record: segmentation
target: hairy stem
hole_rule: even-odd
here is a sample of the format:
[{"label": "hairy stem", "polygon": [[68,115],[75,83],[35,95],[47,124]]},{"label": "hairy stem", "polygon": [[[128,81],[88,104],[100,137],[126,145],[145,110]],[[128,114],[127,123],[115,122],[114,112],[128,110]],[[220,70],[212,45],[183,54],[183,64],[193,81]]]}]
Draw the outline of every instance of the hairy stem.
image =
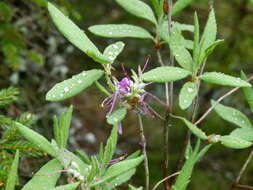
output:
[{"label": "hairy stem", "polygon": [[145,175],[146,190],[149,190],[149,167],[147,154],[146,145],[146,139],[144,133],[143,123],[142,118],[140,114],[138,114],[139,126],[140,132],[141,142],[142,148],[142,152],[144,157],[144,161]]}]

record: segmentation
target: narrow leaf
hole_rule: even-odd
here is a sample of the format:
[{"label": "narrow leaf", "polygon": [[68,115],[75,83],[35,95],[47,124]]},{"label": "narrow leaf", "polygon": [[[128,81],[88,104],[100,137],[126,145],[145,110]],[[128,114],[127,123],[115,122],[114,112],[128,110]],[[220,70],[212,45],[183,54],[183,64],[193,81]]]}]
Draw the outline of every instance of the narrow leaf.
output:
[{"label": "narrow leaf", "polygon": [[170,14],[174,15],[181,11],[189,5],[193,0],[177,0],[172,9],[172,13]]},{"label": "narrow leaf", "polygon": [[224,74],[225,73],[211,72],[207,72],[200,76],[200,78],[204,81],[210,83],[226,86],[243,87],[251,87],[251,84],[239,78]]},{"label": "narrow leaf", "polygon": [[187,120],[183,118],[179,118],[184,121],[184,122],[191,132],[199,138],[203,140],[206,140],[208,138],[206,134],[199,128]]},{"label": "narrow leaf", "polygon": [[13,161],[9,172],[7,181],[5,190],[14,190],[15,188],[16,183],[17,181],[18,175],[17,171],[18,172],[19,156],[19,150],[17,150],[15,154],[15,157]]},{"label": "narrow leaf", "polygon": [[77,183],[67,184],[68,185],[63,185],[50,189],[51,190],[74,190],[78,187],[80,183],[78,181]]},{"label": "narrow leaf", "polygon": [[183,109],[183,110],[188,108],[192,103],[194,99],[197,95],[198,91],[197,88],[196,83],[192,82],[189,82],[185,83],[180,92],[179,97],[179,104],[181,109]]},{"label": "narrow leaf", "polygon": [[45,190],[50,189],[55,187],[57,181],[60,176],[60,174],[59,170],[63,169],[59,161],[55,159],[53,159],[43,166],[33,177],[28,183],[26,183],[22,190]]},{"label": "narrow leaf", "polygon": [[[253,112],[253,91],[252,87],[246,87],[241,89],[243,89],[243,91],[244,95],[250,107],[252,114]],[[247,78],[243,71],[241,71],[241,79],[243,80],[247,80]]]},{"label": "narrow leaf", "polygon": [[18,130],[21,135],[25,137],[25,138],[36,146],[41,150],[49,154],[54,157],[58,156],[54,148],[49,142],[46,138],[34,131],[17,122],[16,122],[14,123]]},{"label": "narrow leaf", "polygon": [[151,8],[147,4],[140,0],[116,0],[117,3],[127,11],[132,14],[138,17],[143,18],[147,20],[148,20],[154,24],[157,24],[157,22],[153,12]]},{"label": "narrow leaf", "polygon": [[214,10],[212,9],[210,13],[205,27],[204,32],[202,36],[200,44],[201,50],[201,54],[204,54],[205,50],[211,45],[215,42],[217,31],[217,27],[216,23],[215,14]]},{"label": "narrow leaf", "polygon": [[106,25],[96,25],[89,27],[89,31],[95,34],[96,35],[108,38],[134,38],[149,39],[153,39],[153,38],[149,32],[143,28],[142,27],[126,24],[108,24]]},{"label": "narrow leaf", "polygon": [[46,100],[51,101],[61,101],[72,97],[78,94],[82,91],[90,86],[96,81],[103,75],[103,71],[95,69],[87,71],[83,71],[82,73],[72,76],[73,77],[62,82],[58,83],[48,92],[46,96]]},{"label": "narrow leaf", "polygon": [[253,145],[252,144],[251,142],[250,142],[237,137],[228,135],[229,136],[222,136],[220,139],[221,142],[225,147],[237,149],[242,149],[247,148]]},{"label": "narrow leaf", "polygon": [[86,35],[83,30],[82,30],[76,25],[73,22],[51,3],[48,3],[48,10],[52,19],[54,23],[62,34],[74,45],[96,61],[100,63],[108,63],[108,62],[107,58],[103,56],[97,48],[90,40]]},{"label": "narrow leaf", "polygon": [[[219,104],[215,106],[215,110],[218,115],[225,120],[238,126],[244,128],[252,128],[252,124],[251,123],[247,117],[247,116],[243,114],[243,113],[236,109],[231,107],[225,106],[221,104]],[[211,101],[212,105],[214,105],[215,101]]]},{"label": "narrow leaf", "polygon": [[142,75],[142,79],[145,81],[150,82],[160,82],[160,83],[176,81],[187,77],[187,76],[191,74],[192,73],[184,69],[178,67],[164,66],[162,67],[158,67],[147,72]]},{"label": "narrow leaf", "polygon": [[122,121],[125,117],[127,112],[126,108],[121,108],[119,109],[114,111],[107,119],[107,123],[111,124],[112,125],[117,124]]}]

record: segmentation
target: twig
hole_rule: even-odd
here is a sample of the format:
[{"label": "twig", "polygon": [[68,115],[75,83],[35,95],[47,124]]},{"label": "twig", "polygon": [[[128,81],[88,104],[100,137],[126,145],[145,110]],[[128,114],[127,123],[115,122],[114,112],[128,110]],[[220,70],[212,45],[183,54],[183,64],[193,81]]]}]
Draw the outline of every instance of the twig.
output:
[{"label": "twig", "polygon": [[235,188],[237,188],[249,190],[253,190],[253,186],[245,185],[240,184],[236,184],[232,186]]},{"label": "twig", "polygon": [[160,184],[169,179],[172,177],[173,177],[180,174],[180,172],[177,172],[173,174],[169,176],[168,176],[161,180],[154,186],[152,190],[155,190]]},{"label": "twig", "polygon": [[[238,187],[240,181],[242,177],[245,172],[245,171],[253,157],[253,149],[252,149],[248,157],[240,170],[240,171],[236,179],[234,184],[231,186],[231,190],[235,188],[233,187]],[[252,188],[253,190],[253,187]]]},{"label": "twig", "polygon": [[138,114],[139,125],[140,131],[141,142],[142,146],[142,150],[144,158],[144,162],[145,174],[146,186],[146,190],[149,190],[149,167],[147,154],[146,147],[146,137],[145,139],[143,124],[142,119],[140,114]]},{"label": "twig", "polygon": [[[241,87],[236,87],[226,93],[215,101],[213,105],[198,119],[199,120],[194,123],[196,125],[197,125],[202,122],[213,109],[224,99],[239,89]],[[251,77],[247,79],[247,82],[251,81],[252,79],[253,81],[253,74]]]}]

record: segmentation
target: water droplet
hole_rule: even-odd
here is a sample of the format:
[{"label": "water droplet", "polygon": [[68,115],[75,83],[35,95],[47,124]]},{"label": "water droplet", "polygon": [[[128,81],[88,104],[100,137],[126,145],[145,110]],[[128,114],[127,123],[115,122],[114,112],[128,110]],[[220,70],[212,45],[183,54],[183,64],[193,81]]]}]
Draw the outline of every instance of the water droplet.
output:
[{"label": "water droplet", "polygon": [[109,35],[112,35],[112,32],[109,32]]},{"label": "water droplet", "polygon": [[82,83],[82,80],[78,80],[77,83],[80,84]]},{"label": "water droplet", "polygon": [[114,60],[114,57],[111,56],[107,57],[111,60]]},{"label": "water droplet", "polygon": [[82,72],[82,76],[86,76],[86,72]]},{"label": "water droplet", "polygon": [[67,88],[66,86],[64,89],[64,92],[68,92],[69,90],[68,86]]},{"label": "water droplet", "polygon": [[191,88],[189,88],[187,89],[189,93],[193,92],[193,89]]},{"label": "water droplet", "polygon": [[60,97],[63,97],[63,94],[60,94]]},{"label": "water droplet", "polygon": [[111,46],[115,49],[118,49],[118,46],[114,44]]}]

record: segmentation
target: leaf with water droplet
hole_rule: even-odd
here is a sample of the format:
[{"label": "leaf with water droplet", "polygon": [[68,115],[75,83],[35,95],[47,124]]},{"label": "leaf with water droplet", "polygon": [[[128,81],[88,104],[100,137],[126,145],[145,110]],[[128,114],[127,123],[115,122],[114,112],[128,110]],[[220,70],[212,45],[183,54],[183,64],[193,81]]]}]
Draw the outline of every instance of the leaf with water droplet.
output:
[{"label": "leaf with water droplet", "polygon": [[115,43],[114,43],[110,45],[104,50],[103,55],[107,57],[111,62],[112,63],[123,50],[125,45],[123,42],[117,42]]},{"label": "leaf with water droplet", "polygon": [[222,136],[220,139],[221,142],[225,147],[237,149],[242,149],[247,148],[253,145],[252,144],[251,142],[250,142],[237,137],[229,135],[225,136]]},{"label": "leaf with water droplet", "polygon": [[84,71],[82,73],[72,76],[73,77],[62,82],[58,83],[48,92],[46,96],[46,100],[51,101],[61,101],[72,97],[78,94],[82,91],[87,88],[100,78],[103,74],[103,72],[102,70],[92,69],[94,70]]},{"label": "leaf with water droplet", "polygon": [[239,78],[224,74],[225,73],[213,72],[207,72],[200,76],[200,78],[204,81],[210,83],[226,86],[243,87],[251,87],[251,84]]},{"label": "leaf with water droplet", "polygon": [[138,0],[116,0],[117,3],[127,11],[132,14],[138,17],[143,18],[150,21],[151,22],[155,24],[157,24],[157,22],[153,12],[149,5],[148,5],[142,1]]},{"label": "leaf with water droplet", "polygon": [[191,74],[192,73],[184,69],[177,67],[165,66],[161,66],[163,67],[158,67],[147,72],[143,73],[142,78],[144,81],[151,82],[160,82],[158,83],[170,82],[179,80],[185,78]]},{"label": "leaf with water droplet", "polygon": [[112,125],[118,124],[120,122],[125,118],[127,112],[126,108],[122,108],[115,110],[107,119],[107,123],[108,123]]},{"label": "leaf with water droplet", "polygon": [[[245,115],[240,111],[234,108],[222,105],[223,104],[219,104],[215,106],[215,110],[218,115],[225,120],[238,126],[244,128],[252,128],[251,122],[249,120],[246,115]],[[211,104],[214,105],[215,103],[215,101],[211,101]]]},{"label": "leaf with water droplet", "polygon": [[56,172],[62,169],[62,166],[58,160],[54,159],[50,161],[42,167],[41,167],[39,171],[34,174],[33,178],[29,181],[25,185],[22,189],[23,190],[35,190],[50,189],[55,187],[57,181],[60,176],[60,172]]},{"label": "leaf with water droplet", "polygon": [[107,58],[102,55],[98,49],[86,35],[83,30],[82,30],[66,16],[57,8],[52,4],[48,2],[48,10],[52,19],[54,23],[62,34],[74,45],[96,61],[100,63],[108,63],[109,61]]},{"label": "leaf with water droplet", "polygon": [[136,38],[149,39],[153,39],[152,35],[146,30],[144,28],[137,26],[126,24],[108,24],[106,25],[96,25],[89,27],[89,31],[95,34],[96,35],[108,38]]},{"label": "leaf with water droplet", "polygon": [[[244,87],[243,89],[242,87],[244,95],[250,107],[252,114],[253,112],[253,91],[252,87]],[[241,79],[243,80],[247,80],[247,76],[245,75],[243,71],[241,71]]]},{"label": "leaf with water droplet", "polygon": [[180,66],[190,71],[192,71],[193,67],[193,60],[190,53],[189,52],[186,48],[184,43],[184,39],[182,35],[180,30],[179,30],[175,27],[173,27],[173,28],[169,43],[171,49],[176,60]]},{"label": "leaf with water droplet", "polygon": [[234,136],[242,139],[248,141],[253,142],[253,128],[240,128],[233,130],[230,134],[230,136]]},{"label": "leaf with water droplet", "polygon": [[194,99],[197,95],[198,91],[197,88],[196,83],[192,82],[189,82],[185,83],[180,92],[179,97],[179,104],[180,108],[184,110],[185,109],[189,107],[192,103]]}]

